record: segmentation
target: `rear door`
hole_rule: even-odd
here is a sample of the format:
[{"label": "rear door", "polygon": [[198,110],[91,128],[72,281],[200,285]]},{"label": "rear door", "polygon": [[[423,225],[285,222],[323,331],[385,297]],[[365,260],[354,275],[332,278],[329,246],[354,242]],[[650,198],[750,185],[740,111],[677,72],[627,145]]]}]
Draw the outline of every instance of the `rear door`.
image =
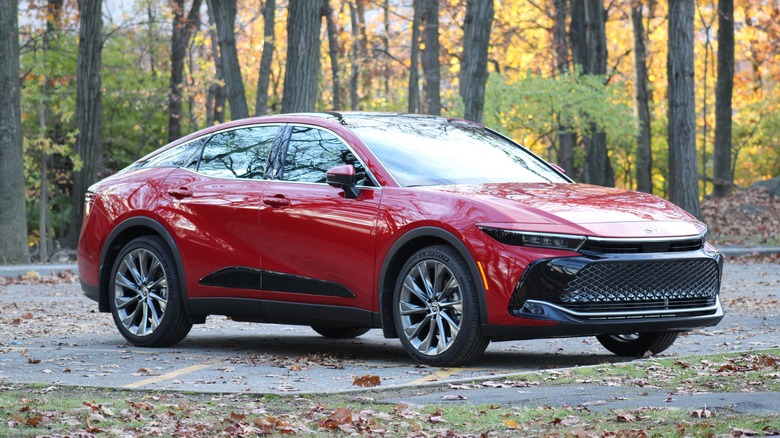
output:
[{"label": "rear door", "polygon": [[175,237],[184,262],[189,298],[220,297],[258,298],[261,285],[260,269],[262,265],[260,211],[267,207],[261,200],[267,183],[264,179],[269,153],[277,137],[277,133],[285,129],[279,125],[259,125],[231,129],[213,134],[206,143],[200,156],[188,166],[177,169],[170,174],[162,191],[162,204],[159,216]]},{"label": "rear door", "polygon": [[[373,302],[376,226],[381,190],[366,172],[364,165],[345,142],[331,131],[316,127],[291,125],[286,129],[289,136],[271,159],[269,182],[262,199],[266,207],[260,210],[260,219],[263,230],[263,286],[266,299],[291,302],[333,305],[375,310]],[[325,184],[326,171],[333,167],[346,164],[354,165],[359,176],[360,195],[355,199],[346,199],[342,190]]]}]

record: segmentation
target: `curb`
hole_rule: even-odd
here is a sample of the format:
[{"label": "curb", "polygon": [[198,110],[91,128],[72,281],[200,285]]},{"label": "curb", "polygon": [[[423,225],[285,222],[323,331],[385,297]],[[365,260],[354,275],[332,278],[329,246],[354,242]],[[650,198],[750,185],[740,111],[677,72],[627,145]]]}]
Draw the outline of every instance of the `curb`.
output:
[{"label": "curb", "polygon": [[40,275],[45,276],[51,275],[63,271],[71,271],[74,273],[78,274],[78,265],[74,263],[72,264],[41,264],[19,265],[12,265],[0,266],[0,277],[18,277],[26,274],[30,272],[35,272]]},{"label": "curb", "polygon": [[780,247],[776,246],[768,247],[739,247],[736,246],[732,247],[715,247],[719,252],[725,256],[736,257],[752,255],[756,254],[761,255],[765,255],[780,254]]}]

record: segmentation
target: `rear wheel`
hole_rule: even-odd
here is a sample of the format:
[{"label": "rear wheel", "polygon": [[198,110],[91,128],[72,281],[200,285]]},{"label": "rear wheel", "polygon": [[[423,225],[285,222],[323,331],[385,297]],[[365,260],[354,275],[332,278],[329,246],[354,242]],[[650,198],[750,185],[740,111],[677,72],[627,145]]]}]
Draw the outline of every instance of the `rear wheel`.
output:
[{"label": "rear wheel", "polygon": [[120,252],[112,268],[109,287],[109,302],[114,321],[120,332],[128,341],[135,345],[145,347],[164,347],[176,344],[188,334],[192,326],[184,311],[180,283],[173,255],[163,240],[155,236],[143,236],[130,241]]},{"label": "rear wheel", "polygon": [[464,258],[450,246],[431,246],[414,253],[402,268],[394,292],[394,319],[400,339],[408,354],[421,363],[433,366],[454,366],[470,362],[481,356],[489,343],[489,339],[481,335],[478,295],[474,280]]},{"label": "rear wheel", "polygon": [[625,356],[642,356],[649,352],[654,355],[658,354],[664,351],[674,343],[680,332],[661,332],[659,333],[642,333],[607,335],[601,335],[596,337],[599,342],[608,350],[616,355]]},{"label": "rear wheel", "polygon": [[358,337],[368,332],[371,329],[362,327],[344,327],[322,326],[310,326],[313,330],[322,336],[328,338],[341,339],[345,339]]}]

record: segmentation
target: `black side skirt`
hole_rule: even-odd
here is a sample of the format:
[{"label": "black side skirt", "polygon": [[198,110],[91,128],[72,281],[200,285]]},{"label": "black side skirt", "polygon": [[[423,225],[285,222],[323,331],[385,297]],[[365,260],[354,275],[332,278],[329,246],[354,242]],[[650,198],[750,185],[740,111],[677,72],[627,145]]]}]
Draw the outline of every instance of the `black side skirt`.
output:
[{"label": "black side skirt", "polygon": [[237,321],[258,322],[287,324],[377,328],[381,327],[379,314],[367,310],[350,307],[329,305],[287,302],[238,298],[189,298],[192,315],[225,315]]}]

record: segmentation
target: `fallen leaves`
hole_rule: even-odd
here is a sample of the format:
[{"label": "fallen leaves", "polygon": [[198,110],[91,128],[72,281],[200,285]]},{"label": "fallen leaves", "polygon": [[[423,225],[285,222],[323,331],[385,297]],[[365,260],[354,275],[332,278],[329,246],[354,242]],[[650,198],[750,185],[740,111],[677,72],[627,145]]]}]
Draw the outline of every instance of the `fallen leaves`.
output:
[{"label": "fallen leaves", "polygon": [[706,199],[701,202],[702,215],[709,228],[710,237],[716,244],[745,245],[775,244],[780,234],[780,200],[769,195],[764,187],[756,187],[734,193],[731,197]]},{"label": "fallen leaves", "polygon": [[381,385],[381,377],[374,375],[366,375],[362,376],[356,377],[355,378],[352,384],[353,386],[366,387],[375,387]]}]

